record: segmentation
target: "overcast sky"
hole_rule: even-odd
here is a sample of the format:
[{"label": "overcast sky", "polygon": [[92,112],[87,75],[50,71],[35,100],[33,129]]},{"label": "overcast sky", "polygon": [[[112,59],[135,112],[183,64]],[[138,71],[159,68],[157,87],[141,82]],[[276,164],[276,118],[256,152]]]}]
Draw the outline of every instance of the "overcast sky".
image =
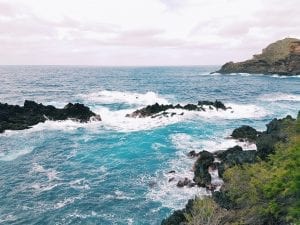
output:
[{"label": "overcast sky", "polygon": [[246,59],[257,53],[270,42],[287,37],[300,37],[300,0],[152,0],[0,0],[0,64],[33,64],[96,65],[211,65],[221,64],[228,61],[237,61]]}]

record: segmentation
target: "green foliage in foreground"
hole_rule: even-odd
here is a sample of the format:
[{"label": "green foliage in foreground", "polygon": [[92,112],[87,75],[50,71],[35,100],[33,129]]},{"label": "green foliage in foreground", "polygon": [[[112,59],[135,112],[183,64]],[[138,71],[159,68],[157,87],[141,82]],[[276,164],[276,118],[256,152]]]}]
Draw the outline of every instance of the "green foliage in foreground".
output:
[{"label": "green foliage in foreground", "polygon": [[222,218],[226,215],[227,212],[228,211],[220,207],[210,198],[206,198],[202,199],[196,198],[193,203],[193,205],[192,209],[189,213],[185,213],[185,217],[187,221],[186,224],[189,225],[216,225],[220,224]]},{"label": "green foliage in foreground", "polygon": [[210,198],[200,199],[196,198],[190,211],[185,214],[186,222],[183,224],[190,225],[207,225],[205,224],[215,225],[219,224],[226,225],[300,225],[300,113],[297,120],[292,120],[284,124],[284,132],[287,136],[287,141],[283,143],[281,142],[276,144],[276,149],[275,154],[270,155],[266,161],[260,161],[254,164],[245,164],[235,166],[226,170],[224,174],[224,180],[225,184],[222,188],[222,190],[230,200],[234,206],[228,210],[223,209],[215,202]]},{"label": "green foliage in foreground", "polygon": [[246,224],[300,224],[300,119],[298,115],[298,120],[289,126],[286,131],[288,134],[289,138],[287,143],[280,143],[276,145],[276,154],[270,155],[268,161],[262,161],[258,163],[250,165],[236,166],[229,169],[224,173],[225,188],[228,192],[229,198],[236,203],[236,210]]}]

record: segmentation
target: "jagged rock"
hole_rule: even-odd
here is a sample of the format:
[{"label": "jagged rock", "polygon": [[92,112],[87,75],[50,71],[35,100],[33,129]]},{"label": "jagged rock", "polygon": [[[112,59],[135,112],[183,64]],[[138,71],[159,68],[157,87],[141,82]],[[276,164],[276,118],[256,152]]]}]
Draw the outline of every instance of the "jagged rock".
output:
[{"label": "jagged rock", "polygon": [[241,139],[249,141],[255,141],[257,137],[260,132],[256,131],[257,130],[249,126],[245,125],[242,126],[238,128],[234,129],[231,136],[236,139]]},{"label": "jagged rock", "polygon": [[296,120],[291,117],[292,116],[287,116],[286,118],[280,119],[273,119],[270,123],[265,126],[267,126],[267,130],[261,133],[257,138],[256,142],[257,148],[257,152],[258,156],[262,159],[267,159],[268,155],[274,153],[275,149],[275,145],[280,141],[284,141],[283,142],[287,141],[287,134],[286,130],[290,124],[294,121]]},{"label": "jagged rock", "polygon": [[209,173],[209,168],[214,162],[214,155],[211,153],[207,151],[203,151],[199,153],[199,157],[196,162],[195,164],[194,179],[194,180],[199,186],[206,187],[211,184],[211,177]]},{"label": "jagged rock", "polygon": [[171,182],[176,179],[173,177],[169,179],[168,182]]},{"label": "jagged rock", "polygon": [[63,109],[58,109],[51,105],[47,106],[31,101],[25,100],[24,105],[25,106],[11,105],[0,103],[0,134],[6,130],[18,130],[27,129],[34,125],[47,120],[62,120],[71,119],[76,120],[80,122],[87,122],[93,117],[97,120],[101,120],[101,117],[93,112],[87,107],[82,104],[76,103],[74,104],[70,103],[66,105]]},{"label": "jagged rock", "polygon": [[193,150],[189,152],[188,155],[190,157],[195,158],[193,157],[198,157],[199,155],[199,153],[197,153]]},{"label": "jagged rock", "polygon": [[216,100],[215,102],[207,101],[198,101],[198,105],[203,106],[209,106],[210,109],[214,109],[210,106],[214,106],[217,109],[222,109],[224,110],[229,109],[220,101]]},{"label": "jagged rock", "polygon": [[286,38],[271,44],[264,49],[261,54],[254,55],[252,59],[241,62],[233,63],[235,62],[229,62],[223,65],[219,71],[216,72],[224,74],[227,73],[244,73],[259,74],[257,73],[268,74],[293,75],[300,74],[300,40],[293,38]]},{"label": "jagged rock", "polygon": [[[183,106],[179,104],[175,105],[169,104],[171,105],[161,105],[157,103],[153,105],[149,105],[141,109],[139,109],[130,114],[127,114],[126,117],[141,118],[148,117],[155,118],[159,116],[163,116],[168,117],[170,113],[170,117],[176,115],[177,114],[173,112],[169,113],[165,111],[172,109],[182,109],[192,111],[204,111],[206,110],[202,107],[205,106],[212,106],[216,108],[217,110],[220,109],[224,110],[228,109],[222,102],[218,101],[213,102],[207,101],[200,101],[199,100],[198,105],[192,104],[188,104]],[[183,115],[183,113],[179,114],[177,115]]]},{"label": "jagged rock", "polygon": [[183,180],[179,180],[177,184],[177,187],[183,187],[191,184],[192,183],[190,179],[186,178]]},{"label": "jagged rock", "polygon": [[221,162],[218,166],[219,170],[219,176],[223,178],[223,174],[226,169],[236,165],[240,165],[246,163],[255,163],[257,160],[257,152],[256,150],[252,150],[244,151],[243,150],[240,146],[235,146],[231,148],[229,148],[225,151],[220,151],[215,153],[217,158],[221,160]]}]

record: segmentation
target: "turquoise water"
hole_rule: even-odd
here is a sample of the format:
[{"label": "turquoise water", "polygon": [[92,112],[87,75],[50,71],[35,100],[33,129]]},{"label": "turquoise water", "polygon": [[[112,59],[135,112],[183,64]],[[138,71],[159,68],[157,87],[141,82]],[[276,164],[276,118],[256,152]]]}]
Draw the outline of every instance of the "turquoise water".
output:
[{"label": "turquoise water", "polygon": [[[239,143],[227,138],[232,129],[242,124],[248,124],[258,129],[264,129],[264,125],[274,117],[282,117],[288,114],[295,116],[300,108],[300,76],[284,77],[241,74],[221,75],[210,75],[217,67],[82,67],[58,66],[0,66],[0,101],[12,104],[21,104],[27,99],[62,107],[68,102],[82,102],[102,116],[103,121],[80,124],[72,121],[54,122],[47,122],[22,131],[10,131],[0,134],[0,224],[158,224],[175,209],[183,208],[188,199],[197,194],[208,194],[205,190],[198,188],[176,188],[176,181],[185,177],[192,177],[193,160],[185,156],[189,151],[205,149],[211,151],[227,148]],[[220,100],[233,108],[229,111],[193,112],[184,112],[183,116],[175,116],[171,118],[140,119],[126,118],[126,114],[148,104],[161,103],[195,103],[199,100],[216,100]],[[176,170],[175,182],[167,182],[173,175],[167,174],[171,170]],[[243,146],[250,149],[254,146]]]}]

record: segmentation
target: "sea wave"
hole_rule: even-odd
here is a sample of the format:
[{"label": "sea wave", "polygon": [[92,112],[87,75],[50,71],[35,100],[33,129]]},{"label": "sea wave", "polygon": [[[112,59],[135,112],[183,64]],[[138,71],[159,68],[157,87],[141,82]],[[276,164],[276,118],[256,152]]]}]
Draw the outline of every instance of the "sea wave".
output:
[{"label": "sea wave", "polygon": [[0,161],[12,161],[16,159],[21,156],[28,154],[33,151],[33,147],[27,147],[25,148],[17,149],[17,150],[15,149],[7,151],[1,150],[0,148]]},{"label": "sea wave", "polygon": [[300,75],[281,75],[275,74],[270,77],[282,79],[289,78],[300,78]]},{"label": "sea wave", "polygon": [[296,102],[300,101],[300,95],[293,94],[281,93],[272,93],[268,94],[260,95],[259,100],[271,102],[284,101],[291,101]]},{"label": "sea wave", "polygon": [[163,104],[169,104],[169,101],[165,98],[154,92],[140,93],[130,92],[112,91],[104,90],[102,91],[79,95],[83,100],[87,100],[92,102],[105,104],[120,103],[126,103],[132,105],[151,105],[156,103]]}]

